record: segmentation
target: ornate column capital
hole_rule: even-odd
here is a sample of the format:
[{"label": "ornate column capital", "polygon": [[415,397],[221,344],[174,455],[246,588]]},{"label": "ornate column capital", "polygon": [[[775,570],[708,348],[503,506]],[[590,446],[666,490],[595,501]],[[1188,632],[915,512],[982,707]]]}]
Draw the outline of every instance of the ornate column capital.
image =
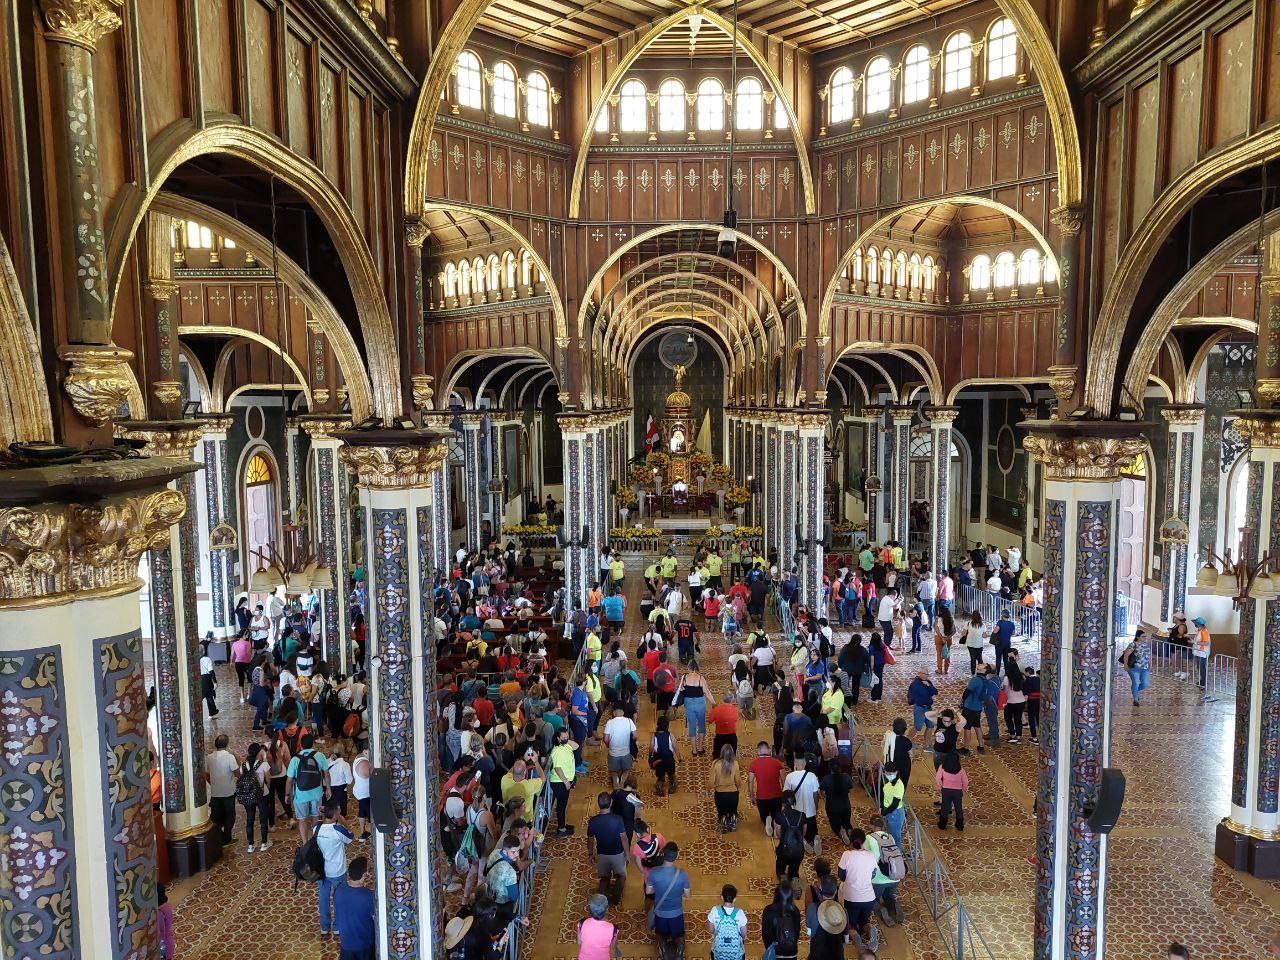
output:
[{"label": "ornate column capital", "polygon": [[427,489],[432,487],[435,473],[448,459],[448,449],[437,434],[390,431],[377,431],[357,434],[349,433],[342,435],[343,444],[339,449],[339,456],[343,463],[356,474],[359,486],[371,490]]},{"label": "ornate column capital", "polygon": [[896,426],[905,423],[909,424],[914,419],[915,409],[912,405],[895,404],[888,407],[890,416]]},{"label": "ornate column capital", "polygon": [[229,431],[234,421],[234,417],[228,413],[219,413],[202,415],[205,425],[204,433],[206,437],[210,434],[224,434]]},{"label": "ornate column capital", "polygon": [[181,399],[182,387],[181,382],[174,380],[163,380],[152,383],[152,393],[157,402],[163,407],[169,407],[178,403]]},{"label": "ornate column capital", "polygon": [[1128,421],[1097,421],[1064,423],[1057,421],[1035,421],[1026,425],[1031,432],[1023,441],[1024,447],[1043,468],[1047,479],[1070,481],[1110,480],[1118,478],[1121,469],[1132,465],[1147,447],[1143,431],[1151,425]]},{"label": "ornate column capital", "polygon": [[1078,370],[1077,365],[1051,365],[1048,369],[1050,387],[1057,398],[1060,415],[1065,412],[1075,393],[1077,384]]},{"label": "ornate column capital", "polygon": [[458,415],[463,425],[464,429],[470,429],[477,430],[482,426],[485,414],[477,411],[462,412]]},{"label": "ornate column capital", "polygon": [[338,434],[351,429],[352,423],[351,417],[333,415],[316,414],[312,415],[301,415],[293,419],[291,423],[295,424],[313,440],[334,438]]},{"label": "ornate column capital", "polygon": [[420,251],[424,244],[431,234],[429,226],[422,220],[418,218],[406,218],[405,223],[406,240],[411,248]]},{"label": "ornate column capital", "polygon": [[1202,423],[1205,415],[1205,406],[1201,404],[1193,404],[1189,405],[1167,405],[1160,410],[1161,416],[1172,426],[1192,426]]},{"label": "ornate column capital", "polygon": [[127,362],[133,357],[133,353],[117,346],[69,345],[59,348],[59,357],[70,366],[63,379],[63,388],[78,415],[93,426],[101,427],[110,422],[131,392],[133,381]]},{"label": "ornate column capital", "polygon": [[93,52],[102,37],[120,27],[122,22],[119,12],[123,0],[38,0],[44,21],[47,39],[56,42],[71,44]]},{"label": "ornate column capital", "polygon": [[425,412],[431,409],[434,396],[434,377],[430,375],[421,374],[412,376],[411,380],[412,390],[412,398],[416,411]]},{"label": "ornate column capital", "polygon": [[1073,204],[1060,206],[1052,209],[1049,216],[1050,222],[1057,226],[1061,234],[1065,237],[1078,235],[1082,229],[1085,212],[1084,204]]},{"label": "ornate column capital", "polygon": [[205,428],[205,420],[184,420],[174,421],[123,421],[117,424],[116,431],[117,435],[127,440],[141,441],[145,444],[142,449],[143,455],[150,457],[173,457],[190,459],[195,446],[201,441]]},{"label": "ornate column capital", "polygon": [[160,302],[167,302],[177,295],[179,291],[179,284],[171,279],[161,278],[151,278],[145,283],[146,291],[151,298]]},{"label": "ornate column capital", "polygon": [[1269,448],[1280,448],[1280,411],[1274,410],[1246,409],[1234,412],[1239,416],[1233,423],[1235,431],[1249,441],[1252,449]]},{"label": "ornate column capital", "polygon": [[924,407],[924,415],[931,425],[949,425],[957,419],[960,411],[958,406],[931,406]]}]

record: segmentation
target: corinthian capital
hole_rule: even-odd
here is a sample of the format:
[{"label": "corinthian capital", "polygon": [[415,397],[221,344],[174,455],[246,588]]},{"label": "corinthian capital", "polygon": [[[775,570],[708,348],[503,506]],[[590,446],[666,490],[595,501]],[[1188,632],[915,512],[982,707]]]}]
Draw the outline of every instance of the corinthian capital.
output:
[{"label": "corinthian capital", "polygon": [[432,487],[435,472],[448,458],[448,448],[439,442],[427,445],[385,446],[342,446],[338,453],[345,465],[357,474],[359,485],[368,489],[393,490]]},{"label": "corinthian capital", "polygon": [[1083,205],[1079,204],[1058,206],[1050,211],[1050,220],[1064,236],[1073,236],[1079,234],[1082,228],[1085,213]]},{"label": "corinthian capital", "polygon": [[1130,467],[1145,450],[1145,440],[1140,435],[1076,435],[1056,433],[1032,433],[1023,440],[1024,447],[1044,469],[1048,479],[1067,480],[1107,480],[1117,478],[1122,468]]},{"label": "corinthian capital", "polygon": [[38,0],[46,29],[46,37],[51,41],[72,44],[93,52],[102,37],[120,27],[122,22],[119,13],[123,0]]}]

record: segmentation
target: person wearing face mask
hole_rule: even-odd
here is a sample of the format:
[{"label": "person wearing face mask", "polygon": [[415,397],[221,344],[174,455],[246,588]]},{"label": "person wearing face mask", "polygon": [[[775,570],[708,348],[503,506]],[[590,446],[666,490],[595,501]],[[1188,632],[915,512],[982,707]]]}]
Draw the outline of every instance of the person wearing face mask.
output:
[{"label": "person wearing face mask", "polygon": [[554,799],[557,824],[557,834],[563,836],[573,833],[574,827],[565,824],[569,797],[577,772],[575,753],[579,746],[570,740],[568,729],[562,728],[557,731],[555,745],[550,752],[548,760],[548,775]]},{"label": "person wearing face mask", "polygon": [[902,833],[905,820],[905,783],[900,779],[898,766],[894,763],[886,763],[883,768],[884,781],[881,787],[880,811],[888,830],[900,847],[902,843]]},{"label": "person wearing face mask", "polygon": [[934,770],[939,768],[947,754],[958,752],[958,744],[960,732],[958,728],[955,715],[952,709],[948,708],[936,713],[936,719],[937,725],[933,732]]}]

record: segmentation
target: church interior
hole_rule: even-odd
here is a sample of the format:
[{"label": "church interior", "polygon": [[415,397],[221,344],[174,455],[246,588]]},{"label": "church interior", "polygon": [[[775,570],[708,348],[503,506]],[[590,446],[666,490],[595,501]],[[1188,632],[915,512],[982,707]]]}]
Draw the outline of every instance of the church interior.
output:
[{"label": "church interior", "polygon": [[[0,932],[6,958],[54,960],[796,958],[867,960],[1107,960],[1280,958],[1280,0],[10,0],[0,6]],[[790,856],[791,828],[767,812],[769,788],[802,820],[803,855]],[[786,797],[758,773],[757,742],[783,761]],[[645,878],[681,874],[690,892],[672,898]],[[746,926],[717,922],[730,883]],[[872,902],[854,877],[869,857],[877,872]]]}]

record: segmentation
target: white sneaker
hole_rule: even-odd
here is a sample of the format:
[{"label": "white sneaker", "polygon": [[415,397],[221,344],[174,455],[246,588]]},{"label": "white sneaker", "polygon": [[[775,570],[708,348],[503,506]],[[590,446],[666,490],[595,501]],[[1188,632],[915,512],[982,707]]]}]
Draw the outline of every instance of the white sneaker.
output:
[{"label": "white sneaker", "polygon": [[254,843],[250,843],[247,848],[247,853],[252,854],[257,850]]},{"label": "white sneaker", "polygon": [[259,849],[264,852],[272,846],[272,842],[269,838],[268,840],[262,842]]},{"label": "white sneaker", "polygon": [[774,835],[774,822],[772,816],[766,817],[765,828],[766,836],[772,838]]}]

